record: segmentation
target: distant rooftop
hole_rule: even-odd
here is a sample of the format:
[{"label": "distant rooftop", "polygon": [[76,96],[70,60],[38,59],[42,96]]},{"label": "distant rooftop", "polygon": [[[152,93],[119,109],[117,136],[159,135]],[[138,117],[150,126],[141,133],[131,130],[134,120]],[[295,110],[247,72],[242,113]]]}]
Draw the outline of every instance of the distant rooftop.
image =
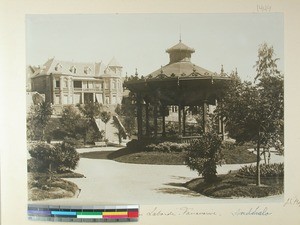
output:
[{"label": "distant rooftop", "polygon": [[105,63],[100,62],[90,63],[86,63],[60,60],[53,58],[47,60],[42,66],[34,67],[34,72],[33,77],[35,76],[55,74],[60,74],[74,76],[94,77],[106,75],[120,75],[121,73],[122,66],[117,62],[115,58],[113,58],[108,65],[103,64]]}]

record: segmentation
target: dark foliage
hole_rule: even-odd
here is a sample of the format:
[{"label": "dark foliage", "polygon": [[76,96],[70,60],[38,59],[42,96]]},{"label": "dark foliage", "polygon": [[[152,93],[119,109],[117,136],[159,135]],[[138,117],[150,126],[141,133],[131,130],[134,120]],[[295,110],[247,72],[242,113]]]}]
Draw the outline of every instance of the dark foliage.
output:
[{"label": "dark foliage", "polygon": [[[30,165],[32,170],[33,169],[37,170],[37,172],[60,172],[71,169],[75,169],[78,163],[79,159],[79,155],[73,145],[68,144],[70,143],[63,142],[58,144],[52,145],[45,143],[40,142],[34,145],[29,151],[32,158]],[[32,165],[36,163],[36,166]]]},{"label": "dark foliage", "polygon": [[186,161],[187,166],[191,169],[197,171],[198,173],[203,175],[205,182],[210,183],[216,181],[217,177],[217,170],[216,172],[217,163],[221,163],[220,154],[222,141],[218,135],[214,133],[204,133],[200,139],[192,141],[189,148],[187,152]]}]

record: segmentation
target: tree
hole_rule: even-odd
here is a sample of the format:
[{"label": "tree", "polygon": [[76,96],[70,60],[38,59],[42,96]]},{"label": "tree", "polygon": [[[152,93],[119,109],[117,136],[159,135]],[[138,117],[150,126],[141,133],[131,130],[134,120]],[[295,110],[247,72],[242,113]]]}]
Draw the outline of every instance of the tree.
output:
[{"label": "tree", "polygon": [[78,163],[79,159],[79,155],[76,150],[73,146],[65,142],[53,145],[47,143],[39,142],[32,147],[29,151],[31,156],[35,161],[39,163],[40,167],[38,172],[50,172],[48,173],[57,172],[62,172],[69,169],[75,169]]},{"label": "tree", "polygon": [[99,117],[101,110],[102,106],[98,103],[97,103],[90,102],[83,105],[77,105],[79,109],[88,120],[93,121],[94,121],[95,118]]},{"label": "tree", "polygon": [[44,140],[45,133],[45,129],[49,122],[53,111],[52,108],[51,103],[42,101],[44,102],[42,102],[32,106],[27,118],[27,132],[28,136],[30,139],[39,140]]},{"label": "tree", "polygon": [[220,155],[222,140],[218,135],[214,133],[207,132],[202,135],[200,139],[193,141],[188,149],[186,159],[186,163],[189,168],[196,171],[200,174],[202,174],[205,182],[211,183],[217,180],[217,173],[216,169],[218,163],[221,163],[221,155]]},{"label": "tree", "polygon": [[100,113],[100,117],[101,119],[105,124],[105,140],[106,138],[106,126],[109,121],[111,117],[111,116],[110,112],[106,111],[104,111]]},{"label": "tree", "polygon": [[61,129],[64,134],[64,138],[66,138],[79,139],[84,138],[86,128],[84,119],[78,110],[78,109],[73,106],[69,105],[71,106],[65,106],[62,113],[62,117],[60,119],[61,125]]},{"label": "tree", "polygon": [[132,93],[130,91],[129,96],[125,97],[123,97],[122,104],[121,106],[116,108],[115,112],[120,116],[120,119],[126,130],[126,132],[128,135],[130,137],[136,129],[136,107],[134,103],[135,99]]},{"label": "tree", "polygon": [[100,115],[101,110],[102,106],[98,103],[94,103],[90,102],[83,105],[78,105],[78,108],[84,117],[85,119],[85,123],[84,121],[85,126],[82,129],[84,133],[84,143],[85,145],[89,137],[91,137],[92,140],[90,141],[94,141],[97,137],[100,138],[101,134],[101,133],[99,130],[95,121],[95,118],[98,118]]},{"label": "tree", "polygon": [[278,150],[278,142],[283,135],[283,77],[277,69],[276,59],[273,59],[274,55],[273,48],[264,44],[260,46],[258,53],[258,60],[255,65],[257,74],[254,80],[260,82],[256,84],[252,84],[251,82],[242,82],[238,77],[234,77],[227,87],[226,94],[218,106],[217,111],[222,118],[225,118],[226,128],[229,132],[229,135],[239,143],[251,141],[255,143],[257,155],[257,164],[256,162],[257,177],[256,184],[261,185],[260,176],[261,147],[276,147]]}]

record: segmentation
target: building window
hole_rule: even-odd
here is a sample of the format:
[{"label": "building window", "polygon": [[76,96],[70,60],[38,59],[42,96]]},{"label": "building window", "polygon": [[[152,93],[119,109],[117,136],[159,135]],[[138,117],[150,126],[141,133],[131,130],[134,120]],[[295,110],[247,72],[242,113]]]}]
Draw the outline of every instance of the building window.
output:
[{"label": "building window", "polygon": [[63,82],[63,87],[66,88],[68,87],[68,81],[65,79]]},{"label": "building window", "polygon": [[106,95],[105,102],[106,104],[110,104],[110,98],[107,96]]},{"label": "building window", "polygon": [[93,88],[93,82],[91,81],[88,82],[88,87],[89,89]]},{"label": "building window", "polygon": [[73,66],[69,69],[70,72],[75,74],[76,72],[76,68],[77,67]]},{"label": "building window", "polygon": [[112,102],[112,104],[117,104],[117,99],[116,95],[113,95]]},{"label": "building window", "polygon": [[74,88],[82,88],[82,81],[74,81],[73,86],[74,84]]},{"label": "building window", "polygon": [[60,95],[55,95],[54,104],[60,104]]},{"label": "building window", "polygon": [[85,75],[86,74],[90,74],[91,72],[91,71],[90,67],[85,67],[84,70]]},{"label": "building window", "polygon": [[96,102],[101,103],[99,104],[103,104],[103,95],[101,94],[97,94],[99,93],[95,94],[95,98]]},{"label": "building window", "polygon": [[87,81],[83,81],[82,86],[82,87],[86,89],[87,87]]},{"label": "building window", "polygon": [[116,81],[113,81],[112,84],[113,89],[116,89]]},{"label": "building window", "polygon": [[59,62],[55,67],[55,71],[60,71],[62,67],[62,66]]},{"label": "building window", "polygon": [[58,80],[56,80],[55,85],[56,88],[59,88],[60,86],[60,81]]},{"label": "building window", "polygon": [[110,83],[106,82],[104,84],[106,90],[109,89],[109,84]]},{"label": "building window", "polygon": [[63,95],[62,104],[68,104],[68,95]]}]

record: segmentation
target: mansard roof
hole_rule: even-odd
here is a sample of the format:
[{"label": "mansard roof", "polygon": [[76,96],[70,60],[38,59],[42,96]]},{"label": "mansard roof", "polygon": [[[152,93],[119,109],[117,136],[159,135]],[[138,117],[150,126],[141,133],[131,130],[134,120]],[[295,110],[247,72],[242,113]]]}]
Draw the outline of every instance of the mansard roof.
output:
[{"label": "mansard roof", "polygon": [[[42,75],[59,74],[67,75],[76,77],[77,76],[92,77],[107,76],[111,76],[115,75],[109,70],[106,69],[112,65],[105,65],[104,63],[100,62],[91,63],[87,63],[68,61],[58,60],[54,58],[51,58],[41,66],[37,67],[33,75],[33,77]],[[121,69],[123,67],[116,63],[118,62],[113,58],[114,60],[111,61],[111,64]]]}]

